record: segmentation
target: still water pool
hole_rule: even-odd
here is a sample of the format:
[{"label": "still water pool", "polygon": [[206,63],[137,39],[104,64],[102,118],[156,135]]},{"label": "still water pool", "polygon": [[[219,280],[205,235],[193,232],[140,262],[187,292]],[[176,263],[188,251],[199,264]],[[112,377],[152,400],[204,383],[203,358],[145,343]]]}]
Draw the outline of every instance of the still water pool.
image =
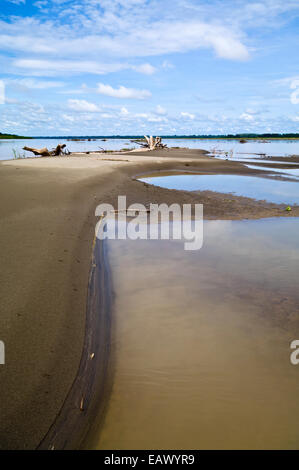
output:
[{"label": "still water pool", "polygon": [[260,200],[264,200],[276,203],[295,204],[299,204],[299,181],[287,181],[275,179],[251,176],[235,175],[217,175],[187,174],[170,173],[160,177],[158,172],[138,179],[141,181],[161,187],[171,189],[194,191],[200,191],[209,190],[224,193],[231,193],[240,196],[244,196]]},{"label": "still water pool", "polygon": [[299,435],[299,367],[290,363],[290,341],[299,338],[299,218],[244,221],[204,221],[204,247],[198,251],[186,252],[181,241],[109,240],[109,256],[115,294],[113,317],[114,325],[112,344],[114,374],[113,387],[104,424],[86,440],[86,447],[101,449],[298,449]]}]

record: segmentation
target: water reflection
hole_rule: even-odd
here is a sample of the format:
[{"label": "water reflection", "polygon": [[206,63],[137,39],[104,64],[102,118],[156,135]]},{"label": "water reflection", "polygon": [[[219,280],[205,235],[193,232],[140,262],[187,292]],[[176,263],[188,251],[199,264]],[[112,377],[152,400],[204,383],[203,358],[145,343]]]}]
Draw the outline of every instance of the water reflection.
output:
[{"label": "water reflection", "polygon": [[233,175],[212,175],[190,174],[174,174],[170,172],[167,176],[151,176],[140,178],[141,181],[165,188],[172,189],[193,191],[200,190],[209,190],[224,193],[233,193],[237,195],[249,197],[259,200],[264,200],[276,203],[295,204],[299,204],[299,186],[297,182],[285,181],[251,176]]},{"label": "water reflection", "polygon": [[116,294],[114,316],[115,326],[112,344],[115,357],[114,385],[102,432],[89,437],[87,446],[102,449],[134,449],[293,448],[298,448],[299,386],[298,369],[289,363],[290,341],[297,338],[299,331],[298,313],[299,301],[298,281],[299,267],[299,219],[292,218],[254,221],[205,221],[204,226],[204,247],[196,252],[185,252],[178,241],[109,241],[111,266]]}]

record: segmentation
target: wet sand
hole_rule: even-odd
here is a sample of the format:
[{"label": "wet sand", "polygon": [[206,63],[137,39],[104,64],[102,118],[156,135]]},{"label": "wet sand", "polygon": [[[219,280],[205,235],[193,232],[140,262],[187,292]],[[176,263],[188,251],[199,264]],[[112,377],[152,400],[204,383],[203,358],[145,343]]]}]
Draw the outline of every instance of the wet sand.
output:
[{"label": "wet sand", "polygon": [[33,449],[39,445],[56,419],[77,374],[83,350],[86,318],[86,302],[95,224],[97,220],[94,215],[95,207],[102,202],[116,204],[118,195],[127,195],[127,203],[203,203],[205,218],[230,219],[253,218],[280,216],[290,217],[299,215],[299,208],[294,208],[291,213],[287,213],[284,206],[207,191],[197,194],[158,188],[131,179],[136,175],[150,171],[174,169],[182,170],[187,168],[209,174],[217,173],[257,175],[265,173],[257,170],[251,170],[239,162],[217,160],[207,156],[202,151],[186,149],[150,152],[137,152],[104,156],[99,154],[85,155],[75,155],[70,157],[30,159],[0,162],[0,219],[1,305],[0,338],[6,345],[6,363],[1,369],[0,445],[2,449]]}]

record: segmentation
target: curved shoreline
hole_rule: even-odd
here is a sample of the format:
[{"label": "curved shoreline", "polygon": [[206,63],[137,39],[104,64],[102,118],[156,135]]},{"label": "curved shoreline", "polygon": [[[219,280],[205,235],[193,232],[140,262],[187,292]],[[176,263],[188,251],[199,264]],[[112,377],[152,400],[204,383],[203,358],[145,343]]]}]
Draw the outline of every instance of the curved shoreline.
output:
[{"label": "curved shoreline", "polygon": [[107,242],[94,238],[92,250],[91,268],[89,276],[86,315],[85,335],[82,355],[78,372],[69,392],[57,417],[50,429],[37,448],[39,450],[56,450],[80,448],[85,437],[96,416],[98,421],[103,418],[110,389],[109,363],[110,349],[111,319],[112,289],[107,251]]},{"label": "curved shoreline", "polygon": [[[243,218],[288,217],[299,216],[299,207],[286,212],[284,207],[247,198],[204,191],[197,194],[186,191],[159,188],[133,179],[134,175],[160,170],[168,171],[172,169],[216,173],[257,175],[263,172],[249,169],[239,162],[217,160],[198,150],[179,150],[127,153],[109,161],[98,154],[89,157],[78,154],[70,157],[38,158],[1,162],[0,169],[2,179],[1,194],[1,246],[0,259],[2,266],[3,280],[0,286],[2,298],[1,335],[8,347],[8,367],[2,369],[2,412],[0,434],[3,449],[61,448],[74,449],[84,445],[84,434],[104,416],[111,380],[109,373],[114,367],[108,367],[109,345],[106,340],[111,333],[111,309],[112,291],[105,243],[98,249],[93,246],[99,271],[90,265],[90,254],[94,236],[95,208],[102,201],[116,206],[118,195],[126,195],[128,205],[137,201],[145,205],[152,203],[204,203],[204,218],[239,220]],[[100,288],[98,295],[105,294],[106,300],[89,295],[96,286]],[[102,302],[101,318],[94,318],[97,303]],[[91,328],[95,321],[98,334]],[[94,354],[94,358],[88,361],[88,354]],[[87,283],[88,287],[88,304],[86,308]],[[80,411],[82,397],[84,410]],[[110,365],[114,357],[110,354]],[[86,345],[92,345],[93,352]]]}]

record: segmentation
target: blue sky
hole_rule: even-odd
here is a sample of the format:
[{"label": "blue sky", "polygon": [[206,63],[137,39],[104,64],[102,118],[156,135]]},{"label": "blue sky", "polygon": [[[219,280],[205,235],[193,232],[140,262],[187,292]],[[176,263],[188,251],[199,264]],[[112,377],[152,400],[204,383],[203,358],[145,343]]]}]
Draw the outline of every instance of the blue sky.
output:
[{"label": "blue sky", "polygon": [[105,0],[0,0],[0,78],[5,84],[5,103],[0,105],[0,131],[31,135],[101,135],[124,134],[215,134],[245,132],[299,132],[299,77],[298,62],[299,40],[299,4],[298,0]]}]

